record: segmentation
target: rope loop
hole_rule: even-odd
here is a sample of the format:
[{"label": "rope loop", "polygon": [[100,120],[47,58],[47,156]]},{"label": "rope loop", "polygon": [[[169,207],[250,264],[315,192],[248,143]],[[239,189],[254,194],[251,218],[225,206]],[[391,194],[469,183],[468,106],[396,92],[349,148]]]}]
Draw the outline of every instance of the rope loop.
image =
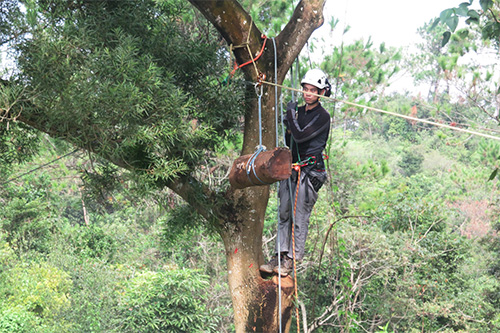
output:
[{"label": "rope loop", "polygon": [[[256,146],[256,150],[249,159],[246,165],[246,170],[247,176],[250,182],[254,185],[269,185],[270,183],[265,182],[259,178],[255,170],[255,161],[259,154],[265,151],[266,151],[266,147],[262,145]],[[250,176],[251,172],[258,181],[258,183],[255,183]]]},{"label": "rope loop", "polygon": [[257,82],[256,82],[254,86],[256,94],[259,99],[259,107],[261,102],[260,100],[263,94],[263,85],[261,83]]}]

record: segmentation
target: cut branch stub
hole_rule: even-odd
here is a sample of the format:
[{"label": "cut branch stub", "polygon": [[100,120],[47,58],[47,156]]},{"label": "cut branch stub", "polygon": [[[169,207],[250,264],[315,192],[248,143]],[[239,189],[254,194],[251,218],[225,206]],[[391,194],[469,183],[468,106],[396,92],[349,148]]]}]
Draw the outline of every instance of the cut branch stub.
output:
[{"label": "cut branch stub", "polygon": [[240,189],[251,186],[272,184],[277,181],[284,180],[290,177],[292,170],[292,156],[289,148],[279,147],[271,151],[264,151],[257,153],[242,156],[235,160],[229,175],[229,179],[230,183],[233,188]]}]

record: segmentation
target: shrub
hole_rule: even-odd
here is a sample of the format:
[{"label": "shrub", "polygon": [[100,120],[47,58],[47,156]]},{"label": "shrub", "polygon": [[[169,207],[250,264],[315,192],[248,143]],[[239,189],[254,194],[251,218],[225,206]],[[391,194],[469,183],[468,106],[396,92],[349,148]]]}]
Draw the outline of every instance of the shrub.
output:
[{"label": "shrub", "polygon": [[409,177],[421,171],[422,165],[424,160],[424,156],[418,152],[408,149],[403,152],[402,160],[397,164],[401,169],[401,173],[405,176]]},{"label": "shrub", "polygon": [[32,312],[21,306],[9,307],[11,306],[3,306],[0,303],[0,332],[6,332],[27,333],[36,332],[41,323],[41,319]]},{"label": "shrub", "polygon": [[14,260],[15,256],[14,252],[10,245],[6,240],[7,236],[8,235],[0,230],[0,272],[2,272],[7,266],[11,265]]},{"label": "shrub", "polygon": [[59,313],[70,305],[70,301],[68,295],[71,285],[71,281],[67,273],[46,263],[22,264],[16,266],[9,270],[2,272],[1,276],[0,293],[0,299],[4,299],[4,305],[10,307],[18,307],[26,310],[46,319],[56,317]]},{"label": "shrub", "polygon": [[123,330],[137,332],[184,332],[193,331],[216,332],[216,319],[208,310],[205,304],[206,296],[205,290],[208,285],[208,277],[195,270],[179,269],[168,269],[167,271],[161,272],[146,271],[129,280],[124,287],[120,303],[123,323]]},{"label": "shrub", "polygon": [[93,224],[86,226],[76,226],[68,229],[67,231],[71,233],[71,247],[81,259],[88,258],[94,259],[95,258],[107,260],[111,260],[116,252],[116,243],[112,236],[108,235],[100,226]]}]

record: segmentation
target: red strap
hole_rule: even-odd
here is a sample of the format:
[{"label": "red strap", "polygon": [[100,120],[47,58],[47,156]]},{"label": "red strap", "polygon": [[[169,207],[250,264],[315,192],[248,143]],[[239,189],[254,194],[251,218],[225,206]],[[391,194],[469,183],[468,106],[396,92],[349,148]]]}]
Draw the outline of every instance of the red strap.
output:
[{"label": "red strap", "polygon": [[235,61],[235,66],[232,71],[231,70],[230,77],[232,77],[233,76],[237,69],[241,68],[249,64],[258,60],[263,53],[266,43],[266,42],[268,38],[263,33],[261,36],[264,40],[262,47],[260,51],[257,55],[253,60],[250,60],[240,65],[237,65]]}]

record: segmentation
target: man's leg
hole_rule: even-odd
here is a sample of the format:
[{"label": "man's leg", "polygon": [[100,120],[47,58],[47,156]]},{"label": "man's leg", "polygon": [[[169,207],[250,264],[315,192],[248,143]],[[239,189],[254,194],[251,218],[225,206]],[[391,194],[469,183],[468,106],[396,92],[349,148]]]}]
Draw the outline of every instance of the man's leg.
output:
[{"label": "man's leg", "polygon": [[[293,214],[294,205],[296,209],[294,234],[295,236],[295,247],[296,251],[295,256],[295,260],[303,260],[305,249],[305,243],[308,231],[309,219],[314,205],[318,197],[318,193],[314,189],[306,173],[301,176],[301,180],[299,187],[296,206],[294,200],[297,189],[297,184],[293,182],[292,189],[292,197],[290,201],[290,213]],[[293,244],[291,240],[291,221],[288,225],[289,230],[288,253],[283,256],[280,270],[275,266],[274,272],[281,275],[283,277],[287,276],[293,269]],[[290,215],[290,221],[292,219]]]},{"label": "man's leg", "polygon": [[[280,182],[279,191],[279,219],[277,235],[276,248],[276,253],[288,252],[290,247],[291,241],[291,232],[292,218],[291,203],[296,193],[292,193],[292,197],[290,197],[289,182],[288,179]],[[292,190],[294,186],[294,182],[292,180]]]},{"label": "man's leg", "polygon": [[[312,210],[318,198],[318,194],[314,189],[306,172],[301,174],[301,179],[296,206],[295,225],[294,233],[295,235],[295,260],[302,260],[304,256],[306,237],[307,239],[309,221]],[[293,248],[290,241],[288,257],[293,257]],[[293,213],[293,206],[292,208],[292,215]],[[295,201],[291,204],[294,205]]]},{"label": "man's leg", "polygon": [[[279,208],[279,219],[275,249],[275,254],[268,263],[260,266],[260,271],[268,273],[272,273],[278,266],[279,255],[288,251],[290,242],[291,228],[290,201],[290,193],[288,185],[289,179],[280,182],[278,193],[278,198],[280,203]],[[281,266],[283,263],[281,260]]]}]

